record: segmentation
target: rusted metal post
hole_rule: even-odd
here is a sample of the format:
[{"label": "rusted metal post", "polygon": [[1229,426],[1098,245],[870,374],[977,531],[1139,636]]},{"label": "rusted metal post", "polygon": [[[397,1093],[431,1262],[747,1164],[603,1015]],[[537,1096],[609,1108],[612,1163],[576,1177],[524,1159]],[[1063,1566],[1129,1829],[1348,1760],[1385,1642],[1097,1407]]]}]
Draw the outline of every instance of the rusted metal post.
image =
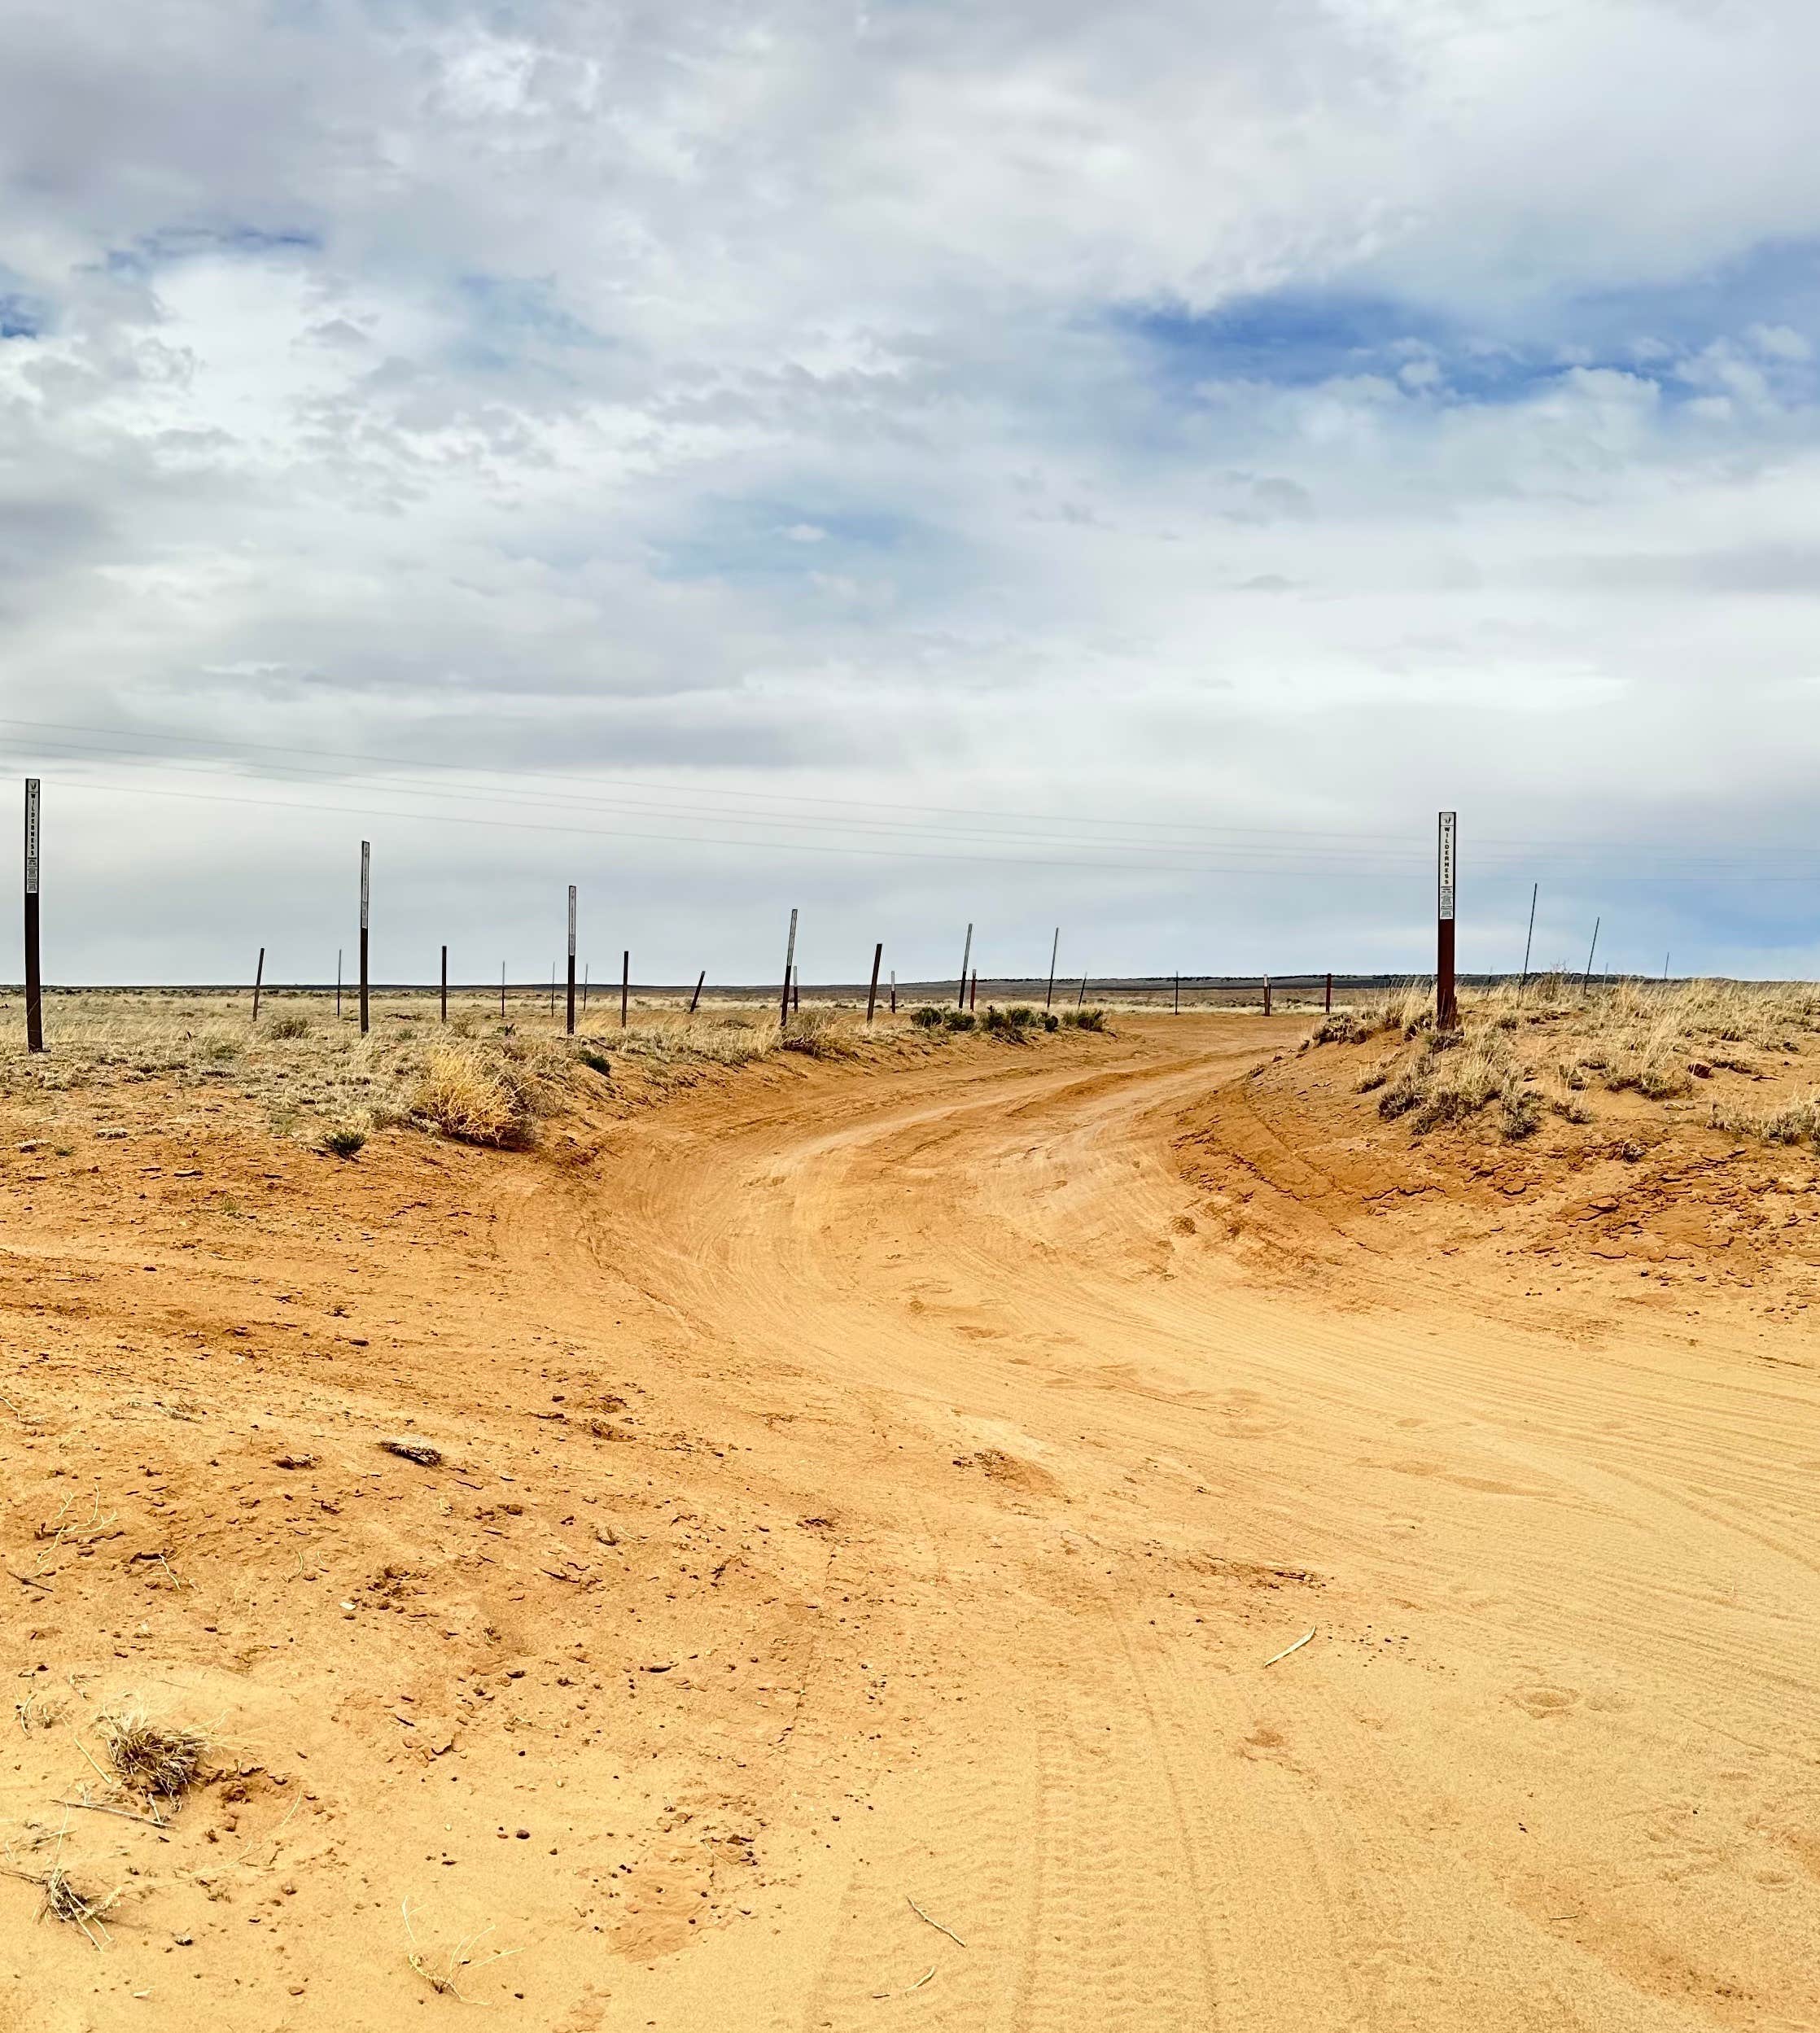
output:
[{"label": "rusted metal post", "polygon": [[794,957],[798,915],[797,907],[791,910],[780,1006],[780,1031],[787,1030],[790,1012],[790,1000],[794,968]]},{"label": "rusted metal post", "polygon": [[882,952],[882,942],[875,943],[875,953],[872,968],[867,1007],[866,1021],[868,1026],[873,1022]]},{"label": "rusted metal post", "polygon": [[1449,1032],[1459,1027],[1455,983],[1455,907],[1457,868],[1457,814],[1450,811],[1438,814],[1437,866],[1437,1029]]}]

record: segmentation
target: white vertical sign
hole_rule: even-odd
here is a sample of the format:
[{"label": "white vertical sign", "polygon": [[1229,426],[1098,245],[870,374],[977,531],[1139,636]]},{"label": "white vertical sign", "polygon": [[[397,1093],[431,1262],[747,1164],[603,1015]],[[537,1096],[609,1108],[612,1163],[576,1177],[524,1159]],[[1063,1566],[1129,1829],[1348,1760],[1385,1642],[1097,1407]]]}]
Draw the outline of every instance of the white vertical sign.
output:
[{"label": "white vertical sign", "polygon": [[577,894],[576,885],[571,884],[568,888],[567,951],[569,959],[572,961],[576,955],[576,922]]},{"label": "white vertical sign", "polygon": [[1442,921],[1452,921],[1455,916],[1456,872],[1456,812],[1442,811],[1439,815],[1437,869],[1437,917]]},{"label": "white vertical sign", "polygon": [[24,894],[37,896],[40,890],[40,812],[41,791],[40,779],[25,779],[24,835]]},{"label": "white vertical sign", "polygon": [[361,844],[360,926],[363,931],[369,929],[370,890],[370,843],[364,840]]}]

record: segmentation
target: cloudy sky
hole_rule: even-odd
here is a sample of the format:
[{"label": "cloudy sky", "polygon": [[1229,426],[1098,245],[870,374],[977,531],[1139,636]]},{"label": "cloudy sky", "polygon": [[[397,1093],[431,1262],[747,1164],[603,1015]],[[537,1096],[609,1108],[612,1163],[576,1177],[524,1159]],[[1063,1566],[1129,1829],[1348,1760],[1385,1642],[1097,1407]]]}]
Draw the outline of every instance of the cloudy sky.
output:
[{"label": "cloudy sky", "polygon": [[55,980],[234,979],[263,942],[278,978],[322,978],[352,937],[358,840],[374,841],[377,971],[427,979],[445,938],[458,977],[547,971],[573,880],[595,973],[760,978],[799,904],[806,979],[853,977],[880,937],[904,975],[953,970],[968,918],[988,973],[1038,966],[1059,922],[1065,972],[1418,968],[1432,947],[1433,812],[1461,811],[1463,965],[1516,965],[1538,881],[1538,960],[1582,959],[1595,916],[1621,968],[1820,973],[1820,180],[1813,173],[1820,8],[1791,0],[501,0],[0,2],[0,739],[10,773],[45,777],[46,968]]}]

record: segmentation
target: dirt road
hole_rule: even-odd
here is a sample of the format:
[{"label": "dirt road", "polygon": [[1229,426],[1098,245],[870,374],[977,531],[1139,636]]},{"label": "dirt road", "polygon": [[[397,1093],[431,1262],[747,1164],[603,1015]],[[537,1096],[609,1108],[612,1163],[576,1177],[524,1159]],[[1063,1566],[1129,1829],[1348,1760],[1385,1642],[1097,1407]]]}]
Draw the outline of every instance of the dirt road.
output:
[{"label": "dirt road", "polygon": [[[1611,1310],[1585,1330],[1511,1277],[1338,1243],[1315,1277],[1262,1272],[1187,1175],[1185,1129],[1227,1110],[1246,1166],[1271,1166],[1273,1129],[1245,1076],[1302,1025],[1157,1018],[1050,1051],[975,1051],[904,1069],[735,1081],[601,1130],[571,1163],[376,1148],[327,1225],[316,1204],[192,1279],[133,1366],[142,1400],[161,1362],[197,1392],[196,1358],[262,1278],[391,1327],[326,1360],[266,1336],[247,1376],[210,1375],[212,1430],[165,1426],[160,1544],[221,1546],[250,1578],[207,1614],[176,1594],[96,1674],[224,1710],[276,1782],[309,1785],[308,1847],[263,1808],[287,1894],[252,1876],[224,1890],[260,1911],[258,1951],[142,1846],[148,1920],[108,1960],[51,1927],[7,1929],[0,2026],[176,2025],[204,1998],[233,2025],[368,2026],[457,2007],[405,1965],[396,1908],[413,1893],[519,1954],[462,1983],[526,2026],[1058,2031],[1820,2028],[1819,1563],[1812,1526],[1820,1440],[1811,1335],[1714,1304],[1691,1336]],[[38,1188],[30,1252],[10,1226],[9,1319],[54,1277],[86,1279],[85,1304],[22,1417],[131,1455],[139,1432],[107,1434],[79,1362],[128,1319],[142,1275],[195,1227],[176,1198],[125,1246],[76,1180]],[[233,1462],[271,1481],[269,1434],[320,1436],[309,1604],[284,1592],[290,1637],[237,1664],[284,1541],[221,1540],[224,1427],[265,1413]],[[408,1389],[422,1426],[463,1436],[466,1487],[405,1488],[380,1521],[339,1522]],[[70,1569],[77,1624],[46,1615],[21,1652],[50,1653],[129,1583]],[[379,1565],[425,1598],[417,1623],[336,1608]],[[68,1768],[28,1732],[7,1811]],[[415,1772],[397,1714],[436,1712],[450,1739]],[[171,1926],[210,1974],[168,1981]],[[1274,1191],[1306,1160],[1277,1147]]]}]

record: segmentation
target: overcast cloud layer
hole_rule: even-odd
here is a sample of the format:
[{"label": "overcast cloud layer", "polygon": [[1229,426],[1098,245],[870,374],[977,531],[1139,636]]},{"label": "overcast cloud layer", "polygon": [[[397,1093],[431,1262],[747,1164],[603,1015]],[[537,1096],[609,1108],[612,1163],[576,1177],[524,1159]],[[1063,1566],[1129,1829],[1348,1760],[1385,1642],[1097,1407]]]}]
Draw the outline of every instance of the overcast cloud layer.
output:
[{"label": "overcast cloud layer", "polygon": [[952,970],[963,921],[979,920],[985,969],[1035,967],[1061,921],[1065,970],[1419,967],[1428,951],[1434,809],[1463,813],[1462,964],[1514,965],[1539,880],[1538,960],[1580,958],[1597,913],[1619,967],[1820,973],[1820,181],[1812,173],[1820,16],[1809,0],[1009,0],[960,4],[212,4],[0,5],[0,744],[46,780],[47,964],[56,979],[230,978],[264,942],[279,977],[322,977],[349,936],[357,841],[375,840],[378,971],[426,977],[445,938],[460,975],[547,968],[573,879],[596,972],[759,977],[800,903],[807,979],[855,976],[881,936],[904,974]]}]

